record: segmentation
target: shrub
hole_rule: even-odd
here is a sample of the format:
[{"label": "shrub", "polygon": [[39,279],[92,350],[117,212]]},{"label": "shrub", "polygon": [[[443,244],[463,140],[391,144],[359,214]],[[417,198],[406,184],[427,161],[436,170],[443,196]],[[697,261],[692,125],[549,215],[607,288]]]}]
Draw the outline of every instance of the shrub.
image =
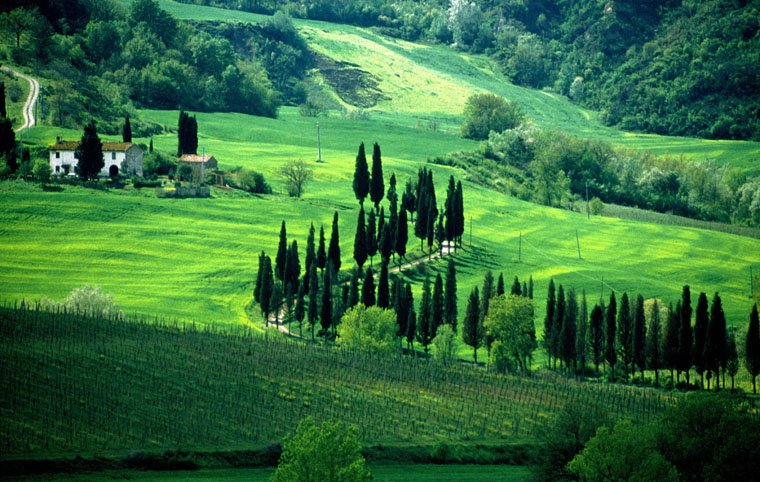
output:
[{"label": "shrub", "polygon": [[438,327],[435,337],[432,342],[434,359],[444,365],[448,365],[455,360],[455,356],[457,351],[458,339],[450,325],[444,324]]},{"label": "shrub", "polygon": [[348,348],[375,351],[392,352],[398,349],[399,343],[396,334],[397,328],[394,313],[390,310],[381,309],[375,306],[367,308],[360,303],[346,312],[342,318],[338,329],[341,343]]},{"label": "shrub", "polygon": [[236,176],[239,187],[247,192],[261,194],[271,194],[272,190],[261,173],[244,169],[240,169]]},{"label": "shrub", "polygon": [[494,94],[489,93],[485,94],[476,94],[468,98],[464,110],[465,122],[461,129],[463,137],[472,139],[481,140],[487,139],[491,131],[499,133],[505,130],[517,128],[523,121],[525,117],[519,105]]}]

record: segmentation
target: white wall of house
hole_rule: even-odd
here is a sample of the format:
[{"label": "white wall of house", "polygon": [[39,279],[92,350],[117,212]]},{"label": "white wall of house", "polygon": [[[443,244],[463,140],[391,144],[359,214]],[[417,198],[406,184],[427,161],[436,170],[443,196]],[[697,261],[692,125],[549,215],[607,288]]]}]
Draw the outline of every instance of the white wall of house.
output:
[{"label": "white wall of house", "polygon": [[[103,168],[100,172],[100,176],[109,176],[111,166],[116,166],[121,174],[135,174],[142,175],[142,151],[138,147],[134,146],[129,149],[136,151],[130,156],[135,158],[130,164],[129,169],[126,169],[127,164],[123,164],[127,158],[127,151],[110,151],[104,150],[103,155],[105,164]],[[54,175],[75,174],[75,168],[78,164],[78,159],[74,157],[74,151],[70,150],[51,150],[49,154],[50,156],[50,165]],[[136,160],[139,156],[139,164]],[[134,172],[124,172],[127,170]]]}]

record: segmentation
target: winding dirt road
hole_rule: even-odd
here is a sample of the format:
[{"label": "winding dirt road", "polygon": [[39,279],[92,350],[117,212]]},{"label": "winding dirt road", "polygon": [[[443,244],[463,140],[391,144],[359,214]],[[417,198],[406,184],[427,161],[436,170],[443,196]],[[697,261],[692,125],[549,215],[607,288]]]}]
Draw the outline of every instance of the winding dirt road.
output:
[{"label": "winding dirt road", "polygon": [[34,108],[38,99],[39,93],[39,84],[37,80],[31,77],[25,75],[8,67],[2,67],[2,69],[10,73],[27,81],[30,86],[29,93],[23,107],[23,124],[14,130],[17,132],[36,125],[36,120],[34,114]]}]

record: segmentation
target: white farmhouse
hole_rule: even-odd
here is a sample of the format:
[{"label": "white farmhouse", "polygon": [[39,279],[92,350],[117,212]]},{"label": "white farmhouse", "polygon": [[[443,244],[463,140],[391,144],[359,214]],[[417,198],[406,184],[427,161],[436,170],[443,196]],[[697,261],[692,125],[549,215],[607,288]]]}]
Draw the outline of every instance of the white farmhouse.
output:
[{"label": "white farmhouse", "polygon": [[[143,176],[143,150],[134,143],[112,142],[103,142],[102,147],[105,164],[100,173],[101,176],[130,175]],[[64,175],[73,174],[78,163],[77,159],[74,154],[80,142],[73,141],[65,141],[58,137],[55,144],[49,146],[50,164],[53,173],[57,175]]]}]

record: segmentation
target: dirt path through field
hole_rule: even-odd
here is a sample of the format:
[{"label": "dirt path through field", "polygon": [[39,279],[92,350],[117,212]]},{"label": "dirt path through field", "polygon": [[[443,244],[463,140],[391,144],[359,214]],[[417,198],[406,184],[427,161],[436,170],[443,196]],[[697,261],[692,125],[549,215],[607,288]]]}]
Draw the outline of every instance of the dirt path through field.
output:
[{"label": "dirt path through field", "polygon": [[25,75],[8,67],[2,67],[2,69],[10,73],[27,81],[30,87],[28,95],[23,108],[23,124],[14,130],[17,132],[36,125],[36,121],[34,113],[34,108],[38,99],[39,93],[39,84],[37,80],[31,77]]}]

